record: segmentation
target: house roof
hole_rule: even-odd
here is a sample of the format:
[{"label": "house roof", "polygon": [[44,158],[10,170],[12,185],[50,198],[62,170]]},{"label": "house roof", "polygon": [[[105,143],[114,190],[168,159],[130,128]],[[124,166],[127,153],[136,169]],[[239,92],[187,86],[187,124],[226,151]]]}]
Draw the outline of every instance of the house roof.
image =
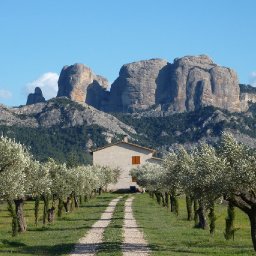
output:
[{"label": "house roof", "polygon": [[149,151],[153,153],[157,152],[156,151],[156,150],[145,147],[135,144],[128,142],[123,141],[119,141],[119,142],[107,144],[106,146],[92,150],[91,153],[96,152],[103,149],[116,145],[124,144],[128,145],[142,149]]}]

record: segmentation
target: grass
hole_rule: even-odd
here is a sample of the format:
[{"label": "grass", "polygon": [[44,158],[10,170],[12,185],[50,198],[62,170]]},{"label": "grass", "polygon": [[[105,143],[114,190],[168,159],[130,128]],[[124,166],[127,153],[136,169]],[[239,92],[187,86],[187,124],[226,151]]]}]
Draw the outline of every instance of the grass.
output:
[{"label": "grass", "polygon": [[121,245],[122,245],[123,237],[123,232],[122,228],[124,220],[124,205],[128,195],[125,195],[125,196],[121,198],[119,202],[117,204],[115,210],[113,214],[112,220],[109,225],[105,230],[103,236],[103,243],[99,250],[99,251],[96,256],[122,256]]},{"label": "grass", "polygon": [[210,235],[209,230],[201,230],[193,228],[194,223],[186,220],[186,215],[185,200],[181,199],[180,202],[180,216],[178,217],[171,213],[161,206],[157,204],[155,200],[151,199],[148,194],[141,194],[136,196],[133,205],[134,215],[138,223],[138,225],[142,227],[146,238],[152,251],[152,256],[170,255],[181,256],[189,255],[193,256],[200,255],[216,255],[221,256],[256,255],[254,253],[250,236],[250,231],[248,219],[240,210],[236,209],[236,217],[235,226],[240,229],[236,233],[234,242],[233,240],[226,241],[223,234],[225,228],[226,206],[220,206],[216,207],[216,213],[217,217],[216,226],[216,232],[214,236]]},{"label": "grass", "polygon": [[[20,234],[16,237],[11,237],[11,219],[7,210],[6,204],[0,204],[0,255],[5,256],[14,254],[20,256],[27,256],[34,255],[32,256],[51,255],[67,255],[73,249],[74,245],[90,228],[95,221],[98,220],[110,201],[118,195],[112,194],[101,194],[103,195],[93,199],[88,202],[81,205],[80,208],[71,213],[63,214],[63,218],[55,220],[54,224],[42,226],[42,215],[40,218],[38,228],[34,224],[33,210],[34,204],[33,202],[26,202],[25,207],[25,212],[28,229],[24,234]],[[40,214],[42,214],[42,202],[40,206]]]}]

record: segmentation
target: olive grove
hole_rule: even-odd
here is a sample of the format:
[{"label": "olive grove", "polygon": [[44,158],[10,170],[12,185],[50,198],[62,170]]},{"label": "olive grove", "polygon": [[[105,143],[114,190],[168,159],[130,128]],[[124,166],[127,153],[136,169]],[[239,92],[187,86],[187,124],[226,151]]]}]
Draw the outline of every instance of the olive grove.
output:
[{"label": "olive grove", "polygon": [[[188,217],[191,212],[192,202],[194,202],[194,218],[196,222],[195,226],[204,229],[209,226],[211,234],[213,234],[215,229],[215,222],[216,218],[214,208],[216,201],[223,199],[228,202],[228,216],[226,220],[226,231],[225,235],[226,239],[230,239],[234,231],[232,216],[233,216],[234,206],[243,211],[248,216],[251,227],[251,237],[254,248],[256,251],[256,155],[253,150],[240,143],[229,133],[224,133],[221,138],[219,145],[215,148],[205,143],[201,144],[189,152],[181,147],[176,151],[168,154],[163,161],[162,166],[150,164],[145,165],[131,171],[131,175],[136,177],[138,185],[146,188],[150,194],[158,196],[160,192],[163,198],[166,193],[176,196],[183,194],[190,199],[187,205]],[[207,222],[207,213],[208,211],[209,225]]]},{"label": "olive grove", "polygon": [[61,217],[63,209],[67,212],[72,211],[74,207],[79,207],[79,202],[86,198],[86,200],[107,188],[108,184],[116,182],[119,175],[119,170],[114,170],[107,167],[93,166],[74,166],[69,168],[64,164],[59,164],[50,158],[46,163],[40,163],[34,159],[25,146],[11,139],[1,136],[0,139],[0,201],[7,202],[9,212],[12,218],[12,231],[13,237],[18,233],[25,232],[27,227],[23,207],[26,200],[31,198],[35,203],[34,214],[35,212],[35,224],[38,225],[39,207],[40,201],[43,201],[43,216],[42,221],[44,225],[48,222],[53,222],[56,208],[59,217]]}]

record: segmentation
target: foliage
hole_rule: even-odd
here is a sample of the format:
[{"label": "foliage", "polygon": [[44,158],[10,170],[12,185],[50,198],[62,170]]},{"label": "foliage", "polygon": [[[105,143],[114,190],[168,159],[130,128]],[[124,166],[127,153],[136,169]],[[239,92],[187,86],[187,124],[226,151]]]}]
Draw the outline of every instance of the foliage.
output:
[{"label": "foliage", "polygon": [[[38,223],[38,201],[41,196],[44,201],[44,213],[43,222],[45,225],[47,213],[48,215],[48,221],[52,223],[54,216],[54,200],[59,199],[58,214],[61,217],[62,205],[66,206],[66,210],[68,213],[68,204],[71,198],[77,202],[77,196],[81,197],[87,195],[91,196],[94,191],[101,190],[111,183],[115,183],[119,175],[119,171],[110,168],[98,166],[80,166],[69,168],[64,164],[60,164],[50,158],[46,163],[41,163],[33,159],[33,157],[23,145],[13,140],[2,136],[0,139],[0,199],[8,201],[9,206],[9,210],[13,219],[13,228],[17,229],[16,220],[18,220],[18,231],[22,232],[26,232],[26,224],[23,211],[23,204],[27,197],[36,199],[35,206],[35,223]],[[52,197],[52,206],[49,210],[49,198]],[[12,202],[15,202],[15,212],[13,208]],[[14,229],[13,234],[18,233]]]},{"label": "foliage", "polygon": [[97,125],[85,126],[80,126],[65,128],[58,127],[42,128],[17,127],[15,126],[10,127],[4,126],[0,126],[0,131],[4,136],[8,136],[10,138],[15,138],[15,140],[21,143],[26,145],[37,160],[45,162],[51,157],[60,163],[64,163],[74,155],[76,156],[76,161],[78,165],[85,164],[89,164],[92,162],[92,158],[87,150],[86,146],[86,142],[90,139],[94,142],[94,146],[97,147],[103,146],[106,142],[104,137],[102,133],[105,130]]}]

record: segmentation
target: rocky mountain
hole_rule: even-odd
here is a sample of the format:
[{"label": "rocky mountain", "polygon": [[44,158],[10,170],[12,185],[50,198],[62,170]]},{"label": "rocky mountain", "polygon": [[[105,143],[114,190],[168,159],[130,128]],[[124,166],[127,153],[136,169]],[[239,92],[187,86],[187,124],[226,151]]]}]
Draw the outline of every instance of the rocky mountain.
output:
[{"label": "rocky mountain", "polygon": [[26,105],[37,104],[35,103],[45,102],[45,98],[43,96],[42,90],[38,87],[36,87],[34,93],[30,93],[28,96]]},{"label": "rocky mountain", "polygon": [[78,103],[63,97],[59,97],[50,100],[44,103],[40,103],[14,108],[9,108],[0,104],[0,133],[17,140],[28,146],[37,159],[44,161],[50,156],[61,162],[67,161],[71,154],[76,156],[82,164],[90,162],[90,156],[88,152],[92,149],[106,144],[112,141],[120,140],[126,133],[131,138],[136,136],[136,132],[133,128],[119,120],[115,117],[109,114],[100,111],[85,103]]},{"label": "rocky mountain", "polygon": [[240,93],[239,82],[235,71],[229,68],[218,66],[207,55],[201,55],[197,56],[187,56],[175,59],[172,64],[162,59],[152,59],[130,63],[122,66],[118,77],[111,86],[110,92],[107,91],[108,84],[107,80],[94,74],[91,69],[81,64],[77,64],[70,66],[65,66],[60,74],[58,96],[65,96],[77,102],[85,102],[100,110],[107,112],[117,112],[130,113],[139,112],[151,109],[173,113],[195,110],[205,106],[213,106],[233,112],[239,112],[248,110],[248,101],[256,102],[256,94],[247,92],[245,93]]},{"label": "rocky mountain", "polygon": [[58,85],[59,89],[58,92],[57,97],[62,97],[64,96],[69,98],[74,101],[79,102],[85,102],[89,104],[98,109],[101,109],[104,103],[104,99],[107,97],[108,93],[106,90],[109,85],[107,79],[101,76],[94,74],[92,70],[88,67],[82,64],[75,64],[70,66],[64,66],[62,70],[58,81]]},{"label": "rocky mountain", "polygon": [[158,149],[162,154],[178,144],[182,144],[189,148],[201,141],[207,141],[215,145],[223,131],[231,131],[242,142],[252,147],[256,147],[256,90],[253,86],[239,84],[236,73],[229,68],[218,66],[208,57],[204,55],[199,56],[187,56],[176,59],[171,63],[161,59],[154,59],[127,64],[122,67],[118,77],[112,85],[110,91],[106,90],[109,86],[108,82],[104,77],[97,75],[89,68],[82,64],[77,64],[66,66],[62,69],[58,83],[59,88],[57,97],[45,102],[40,88],[36,88],[35,93],[29,95],[27,105],[16,108],[10,108],[0,105],[0,132],[7,136],[15,138],[30,147],[32,151],[39,160],[45,160],[50,156],[62,162],[66,161],[71,154],[77,155],[82,163],[90,161],[90,156],[87,152],[92,149],[120,139],[127,133],[132,142]]},{"label": "rocky mountain", "polygon": [[134,134],[136,133],[134,129],[123,123],[113,116],[109,114],[100,111],[84,103],[78,103],[62,97],[63,98],[55,98],[44,103],[40,103],[24,106],[17,108],[8,108],[0,104],[0,125],[36,128],[42,127],[43,128],[48,128],[56,126],[63,128],[85,125],[97,125],[106,129],[111,134],[117,134],[124,135],[128,133]]}]

